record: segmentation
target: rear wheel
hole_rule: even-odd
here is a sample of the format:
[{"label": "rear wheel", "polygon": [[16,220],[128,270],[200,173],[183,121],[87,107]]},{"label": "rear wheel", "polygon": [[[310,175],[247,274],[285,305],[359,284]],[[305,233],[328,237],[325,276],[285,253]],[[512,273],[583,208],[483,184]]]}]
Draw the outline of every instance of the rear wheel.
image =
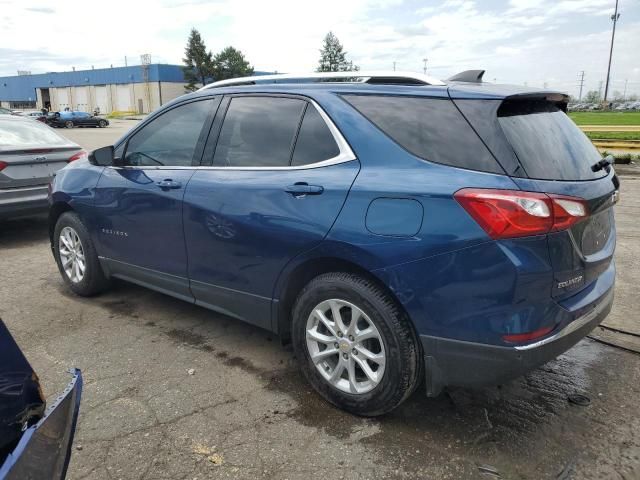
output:
[{"label": "rear wheel", "polygon": [[53,240],[54,256],[60,272],[65,282],[74,293],[83,296],[92,296],[106,289],[109,283],[100,265],[94,245],[86,228],[74,212],[65,212],[58,220],[55,227]]},{"label": "rear wheel", "polygon": [[294,348],[304,374],[315,389],[327,400],[337,406],[357,415],[374,416],[389,412],[405,400],[415,389],[419,382],[421,367],[420,350],[416,336],[406,316],[391,297],[374,283],[355,275],[346,273],[329,273],[317,277],[306,286],[296,300],[293,311],[293,338]]},{"label": "rear wheel", "polygon": [[65,123],[65,127],[68,128],[73,128],[74,125],[72,121],[66,121]]}]

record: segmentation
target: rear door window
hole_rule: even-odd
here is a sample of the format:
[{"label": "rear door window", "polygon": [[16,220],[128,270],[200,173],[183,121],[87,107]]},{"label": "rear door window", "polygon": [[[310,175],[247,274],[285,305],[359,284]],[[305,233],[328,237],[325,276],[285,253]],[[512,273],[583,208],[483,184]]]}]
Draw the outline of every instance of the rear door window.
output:
[{"label": "rear door window", "polygon": [[339,148],[329,128],[318,111],[313,105],[309,104],[306,110],[297,139],[291,165],[296,166],[306,165],[321,162],[336,157],[340,152]]},{"label": "rear door window", "polygon": [[346,95],[342,97],[398,144],[416,156],[429,161],[472,170],[503,174],[503,170],[452,102],[448,99],[402,96],[356,95]]},{"label": "rear door window", "polygon": [[292,98],[248,96],[232,98],[226,113],[214,155],[213,165],[229,167],[282,167],[289,166],[296,134],[298,130],[306,102],[302,100]]},{"label": "rear door window", "polygon": [[546,101],[505,101],[498,110],[498,120],[520,163],[530,178],[549,180],[591,180],[608,175],[604,169],[594,173],[590,167],[601,160],[602,156],[586,136],[565,113],[554,104]]}]

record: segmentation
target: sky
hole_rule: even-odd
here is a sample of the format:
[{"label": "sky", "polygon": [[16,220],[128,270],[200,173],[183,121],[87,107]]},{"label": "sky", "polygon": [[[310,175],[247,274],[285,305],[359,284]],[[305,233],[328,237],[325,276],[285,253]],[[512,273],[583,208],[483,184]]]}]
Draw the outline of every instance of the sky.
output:
[{"label": "sky", "polygon": [[[229,45],[241,50],[257,71],[306,72],[316,69],[323,36],[332,30],[344,45],[348,58],[365,70],[397,69],[421,72],[427,57],[427,74],[443,79],[465,69],[486,69],[485,80],[561,89],[577,96],[580,71],[584,71],[584,92],[597,88],[606,75],[615,0],[449,0],[445,1],[383,0],[112,0],[108,2],[70,0],[58,1],[0,0],[0,75],[15,75],[19,69],[36,73],[117,66],[140,63],[140,54],[150,53],[154,63],[181,63],[190,28],[199,29],[208,48],[215,52]],[[617,26],[611,75],[611,91],[623,91],[627,80],[627,94],[640,94],[640,0],[620,0],[620,19]]]}]

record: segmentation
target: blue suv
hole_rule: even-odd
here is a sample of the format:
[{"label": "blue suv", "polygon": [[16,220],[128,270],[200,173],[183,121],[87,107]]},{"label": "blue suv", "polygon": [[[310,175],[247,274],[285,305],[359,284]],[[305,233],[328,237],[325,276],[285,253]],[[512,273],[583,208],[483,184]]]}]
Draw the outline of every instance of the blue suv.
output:
[{"label": "blue suv", "polygon": [[464,73],[444,82],[417,74],[348,72],[324,74],[254,77],[214,83],[165,105],[112,146],[104,147],[60,170],[50,188],[50,231],[52,250],[62,276],[72,291],[85,297],[105,290],[111,278],[124,279],[275,332],[292,343],[302,371],[316,390],[331,403],[359,415],[379,415],[394,409],[424,381],[428,396],[438,395],[445,386],[478,386],[505,382],[554,358],[578,342],[609,313],[613,300],[615,232],[613,210],[619,183],[612,168],[566,114],[568,96],[553,91],[483,83],[477,71]]}]

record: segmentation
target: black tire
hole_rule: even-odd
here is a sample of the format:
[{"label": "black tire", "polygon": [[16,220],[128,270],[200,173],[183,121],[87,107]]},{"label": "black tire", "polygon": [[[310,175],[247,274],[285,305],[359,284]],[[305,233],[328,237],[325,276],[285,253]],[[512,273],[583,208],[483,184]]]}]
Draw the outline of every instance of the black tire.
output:
[{"label": "black tire", "polygon": [[99,128],[105,128],[107,125],[106,121],[104,120],[100,120],[98,123]]},{"label": "black tire", "polygon": [[[306,378],[321,396],[334,405],[351,413],[362,416],[375,416],[384,414],[394,409],[410,396],[420,383],[420,378],[423,369],[421,349],[416,335],[406,315],[393,299],[381,288],[371,281],[350,273],[335,272],[320,275],[307,284],[296,299],[292,312],[292,334],[294,351]],[[340,299],[355,305],[366,314],[378,330],[383,341],[386,358],[384,372],[379,383],[369,392],[356,394],[348,393],[337,388],[322,376],[311,359],[306,340],[307,321],[313,309],[322,302],[331,299]]]},{"label": "black tire", "polygon": [[[55,226],[53,240],[53,252],[58,268],[63,279],[72,292],[81,296],[92,296],[102,292],[108,288],[110,283],[101,266],[95,248],[88,231],[75,212],[65,212],[59,218]],[[73,283],[65,271],[62,264],[60,252],[60,237],[62,230],[66,227],[70,227],[78,236],[82,245],[85,259],[85,271],[82,280]]]},{"label": "black tire", "polygon": [[66,121],[65,123],[65,127],[68,128],[73,128],[74,126],[74,125],[73,121]]}]

